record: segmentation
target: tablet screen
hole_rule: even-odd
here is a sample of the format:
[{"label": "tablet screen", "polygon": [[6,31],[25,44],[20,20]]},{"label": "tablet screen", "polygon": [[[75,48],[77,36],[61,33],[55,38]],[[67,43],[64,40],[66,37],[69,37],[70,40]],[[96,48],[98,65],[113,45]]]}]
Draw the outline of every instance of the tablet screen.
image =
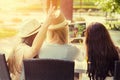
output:
[{"label": "tablet screen", "polygon": [[83,33],[86,28],[86,23],[73,23],[69,24],[69,36],[70,38],[83,37]]}]

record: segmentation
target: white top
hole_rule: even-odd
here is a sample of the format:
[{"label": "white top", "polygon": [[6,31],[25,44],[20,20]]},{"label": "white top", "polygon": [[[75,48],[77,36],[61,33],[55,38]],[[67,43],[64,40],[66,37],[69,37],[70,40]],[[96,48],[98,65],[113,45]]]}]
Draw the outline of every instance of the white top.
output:
[{"label": "white top", "polygon": [[66,44],[62,45],[49,43],[44,43],[41,49],[40,48],[39,57],[41,59],[45,59],[43,58],[51,59],[55,59],[68,60],[72,61],[76,59],[75,58],[79,55],[79,48],[78,48],[75,46]]}]

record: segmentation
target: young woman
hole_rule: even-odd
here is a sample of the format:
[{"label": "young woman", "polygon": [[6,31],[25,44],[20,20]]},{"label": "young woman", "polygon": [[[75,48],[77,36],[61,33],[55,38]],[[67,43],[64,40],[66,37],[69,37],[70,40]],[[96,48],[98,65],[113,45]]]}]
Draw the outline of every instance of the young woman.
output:
[{"label": "young woman", "polygon": [[46,41],[43,45],[39,52],[39,58],[41,59],[45,58],[46,60],[46,58],[51,59],[55,59],[68,60],[72,61],[76,59],[75,58],[79,55],[79,48],[76,47],[69,44],[68,43],[68,28],[69,30],[68,25],[68,23],[65,18],[63,14],[62,14],[58,9],[55,13],[56,18],[53,20],[52,25],[49,26],[51,27],[49,27],[47,32]]},{"label": "young woman", "polygon": [[46,33],[48,29],[49,26],[54,18],[54,7],[50,7],[50,8],[47,19],[46,20],[40,28],[40,24],[37,21],[33,19],[34,20],[30,20],[24,23],[23,26],[23,27],[19,35],[19,36],[21,39],[20,43],[18,43],[18,45],[14,48],[12,53],[10,55],[8,59],[8,65],[10,72],[12,80],[20,80],[20,77],[22,69],[22,60],[25,59],[32,58],[36,56],[37,54],[38,56],[38,52],[41,47],[46,35]]},{"label": "young woman", "polygon": [[109,33],[103,24],[96,22],[94,22],[89,25],[88,26],[85,33],[85,37],[86,37],[85,39],[86,49],[88,60],[87,59],[88,65],[88,74],[90,78],[90,80],[104,80],[108,77],[111,77],[111,79],[109,80],[112,80],[112,75],[113,77],[114,71],[114,65],[116,60],[120,60],[119,59],[117,48],[114,44],[109,34]]}]

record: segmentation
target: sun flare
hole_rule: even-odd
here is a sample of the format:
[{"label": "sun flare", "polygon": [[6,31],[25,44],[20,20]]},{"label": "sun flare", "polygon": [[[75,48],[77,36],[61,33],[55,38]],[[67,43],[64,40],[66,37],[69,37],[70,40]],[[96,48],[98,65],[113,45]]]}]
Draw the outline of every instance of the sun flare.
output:
[{"label": "sun flare", "polygon": [[18,1],[16,0],[0,0],[0,8],[4,10],[4,9],[7,10],[11,9],[16,6],[16,5]]}]

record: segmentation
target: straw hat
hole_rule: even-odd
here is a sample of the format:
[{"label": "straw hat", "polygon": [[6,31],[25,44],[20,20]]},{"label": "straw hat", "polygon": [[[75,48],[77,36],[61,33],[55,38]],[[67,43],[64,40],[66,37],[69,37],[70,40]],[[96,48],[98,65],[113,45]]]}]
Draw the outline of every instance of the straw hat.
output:
[{"label": "straw hat", "polygon": [[28,37],[38,32],[40,28],[40,23],[35,19],[31,19],[27,20],[21,24],[21,28],[18,35],[19,36],[22,38]]},{"label": "straw hat", "polygon": [[57,29],[61,28],[66,27],[66,26],[68,23],[65,17],[60,11],[61,10],[56,10],[55,15],[56,18],[54,19],[52,23],[49,27],[48,29]]}]

